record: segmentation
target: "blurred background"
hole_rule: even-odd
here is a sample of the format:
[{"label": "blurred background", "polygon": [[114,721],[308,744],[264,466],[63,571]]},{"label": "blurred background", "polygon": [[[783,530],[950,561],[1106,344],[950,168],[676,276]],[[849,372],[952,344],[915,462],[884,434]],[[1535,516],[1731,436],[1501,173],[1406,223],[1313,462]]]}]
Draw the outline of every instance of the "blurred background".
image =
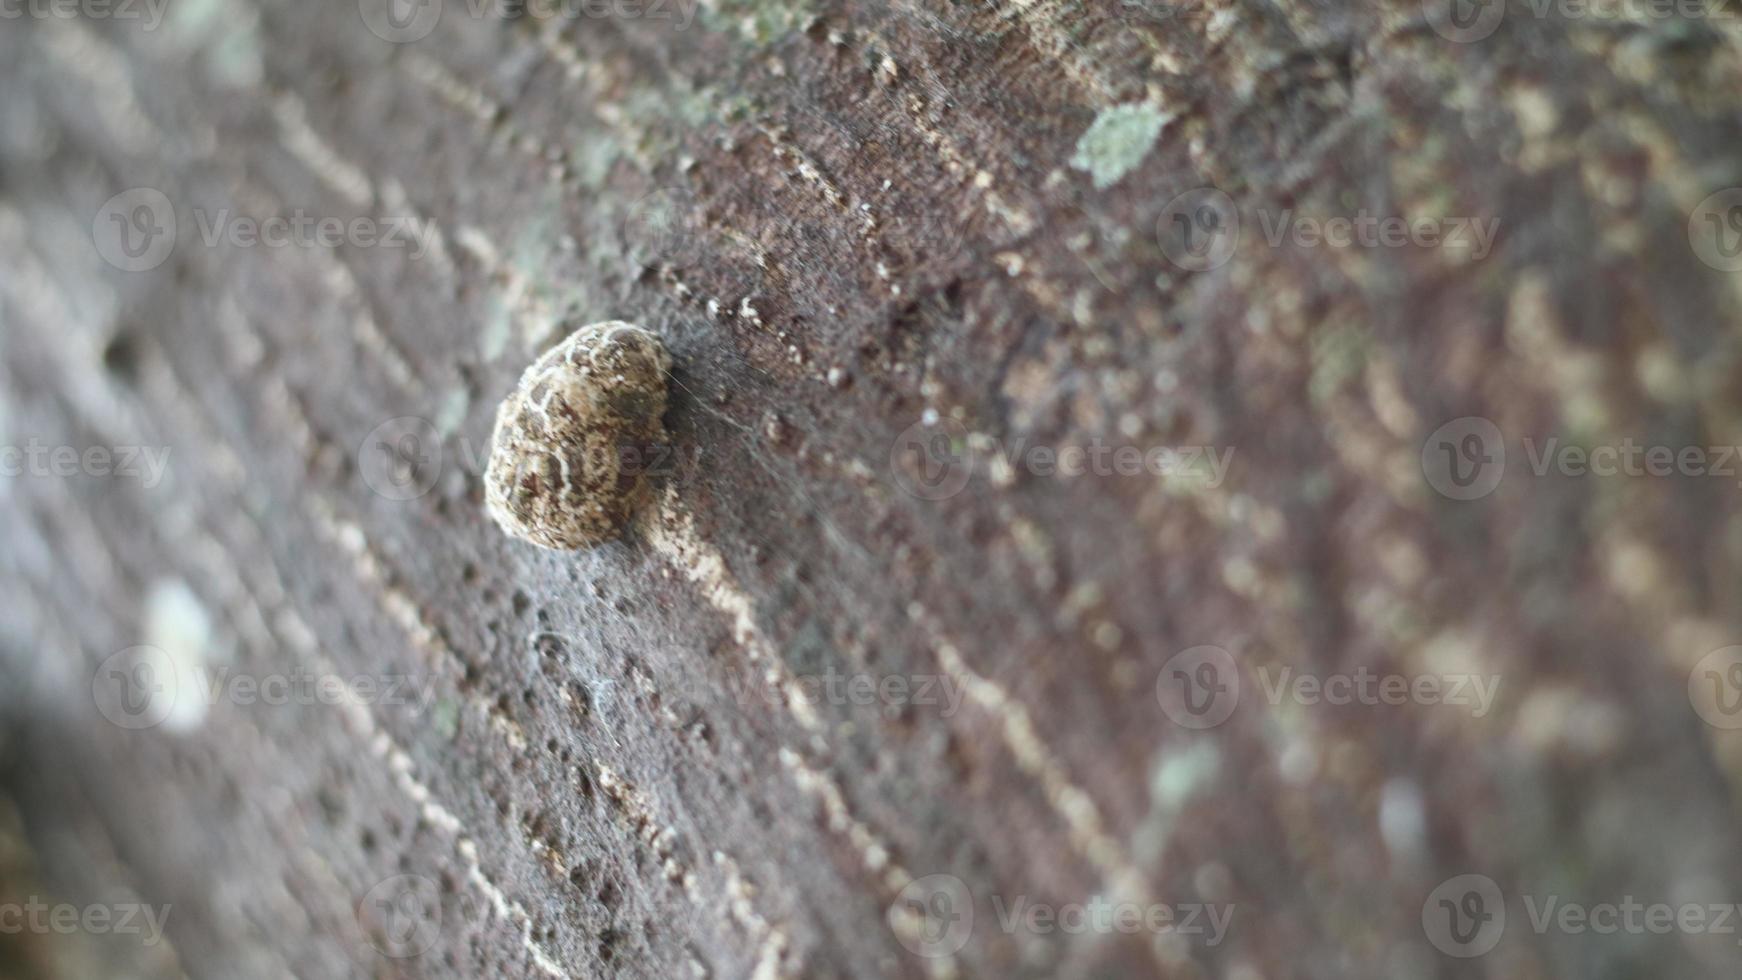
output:
[{"label": "blurred background", "polygon": [[[1733,977],[1742,961],[1742,593],[1742,113],[1737,24],[1717,6],[1484,2],[580,0],[0,0],[0,978],[659,977],[1289,980]],[[545,552],[508,538],[485,517],[480,484],[498,404],[538,355],[582,325],[616,318],[656,333],[672,353],[667,436],[645,506],[620,540],[578,553]]]}]

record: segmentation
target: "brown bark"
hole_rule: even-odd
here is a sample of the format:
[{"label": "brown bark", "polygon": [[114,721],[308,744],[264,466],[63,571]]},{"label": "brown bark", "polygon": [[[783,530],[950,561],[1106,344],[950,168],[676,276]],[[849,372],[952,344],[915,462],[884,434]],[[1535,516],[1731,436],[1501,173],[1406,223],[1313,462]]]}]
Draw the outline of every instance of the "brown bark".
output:
[{"label": "brown bark", "polygon": [[[1702,235],[1737,182],[1737,39],[1727,18],[1622,19],[1515,8],[1492,35],[1459,43],[1417,3],[713,3],[686,30],[652,18],[469,18],[455,2],[427,39],[389,44],[351,4],[210,2],[162,24],[24,18],[0,27],[0,364],[8,445],[168,448],[164,480],[25,472],[0,490],[5,784],[35,856],[0,892],[172,905],[167,944],[117,953],[162,976],[1370,977],[1731,976],[1736,947],[1721,936],[1536,932],[1524,902],[1734,902],[1739,744],[1689,698],[1713,651],[1739,641],[1737,478],[1533,472],[1543,445],[1718,447],[1738,444],[1738,282]],[[551,554],[508,539],[485,518],[479,474],[496,405],[536,354],[579,325],[615,318],[659,333],[675,360],[657,497],[623,540],[586,553]],[[235,694],[142,731],[111,723],[92,691],[116,653],[145,644],[185,673],[412,681],[413,702],[263,704]],[[294,214],[427,222],[441,237],[430,250],[206,244],[209,222]],[[1497,677],[1491,711],[1424,703],[1332,706],[1265,694],[1286,668],[1295,676]],[[1227,935],[1004,929],[1000,911],[1091,900],[1233,909]],[[1226,478],[1056,473],[1030,455],[999,467],[999,450],[1096,446],[1231,450]],[[1496,950],[1467,960],[1444,955],[1422,920],[1438,885],[1466,873],[1496,881],[1511,919]],[[1434,242],[1331,247],[1269,232],[1283,222],[1367,216],[1499,223],[1491,251]],[[1428,478],[1449,421],[1488,418],[1508,450],[1500,486],[1472,501]],[[1225,649],[1242,692],[1227,721],[1194,730],[1163,705],[1182,651]],[[142,272],[104,261],[136,212],[104,205],[130,187],[159,190],[178,219],[173,253]],[[924,917],[890,916],[947,874],[972,896],[975,926],[951,956],[915,955]],[[1231,218],[1241,233],[1226,262],[1193,272],[1179,218],[1218,248]],[[972,470],[958,493],[915,482],[926,455]],[[860,704],[841,676],[917,686]],[[424,899],[429,921],[374,905],[383,893]]]}]

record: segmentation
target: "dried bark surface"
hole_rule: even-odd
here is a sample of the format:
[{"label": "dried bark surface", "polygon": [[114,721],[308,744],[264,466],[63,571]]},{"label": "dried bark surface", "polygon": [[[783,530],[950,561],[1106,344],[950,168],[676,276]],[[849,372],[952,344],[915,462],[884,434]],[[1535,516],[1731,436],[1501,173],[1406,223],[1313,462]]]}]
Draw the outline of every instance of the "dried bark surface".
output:
[{"label": "dried bark surface", "polygon": [[[1742,743],[1690,697],[1690,678],[1734,684],[1712,652],[1740,642],[1738,478],[1534,473],[1543,443],[1721,448],[1742,443],[1742,279],[1724,267],[1741,124],[1742,47],[1729,17],[1644,17],[1516,6],[1491,35],[1465,39],[1417,2],[709,3],[686,29],[653,18],[469,17],[456,1],[427,38],[392,44],[365,26],[387,3],[173,2],[163,24],[24,18],[0,26],[0,358],[7,445],[167,447],[164,479],[26,474],[0,482],[4,791],[33,857],[1,866],[5,893],[173,905],[167,944],[125,951],[133,975],[216,977],[1585,977],[1734,975],[1733,936],[1533,930],[1523,902],[1737,902]],[[623,540],[583,554],[549,554],[506,538],[484,516],[480,475],[496,405],[538,354],[578,325],[612,318],[657,332],[673,355],[668,458],[650,506]],[[147,645],[185,674],[410,679],[415,696],[351,706],[178,701],[163,723],[134,731],[105,719],[100,692],[112,655]],[[1091,900],[1233,907],[1227,935],[1005,930],[1001,910]],[[1491,711],[1436,704],[1328,706],[1265,693],[1281,674],[1498,677]],[[429,250],[206,244],[208,222],[299,213],[439,228]],[[1330,247],[1268,234],[1279,222],[1367,215],[1499,222],[1492,247]],[[1094,445],[1231,450],[1225,476],[1055,475],[1000,450]],[[1441,883],[1470,873],[1495,881],[1511,917],[1493,951],[1446,956],[1422,921]],[[1466,501],[1433,488],[1443,424],[1487,418],[1508,450],[1499,487]],[[159,191],[178,219],[173,253],[140,272],[105,261],[143,198],[105,205],[133,187]],[[1192,729],[1165,698],[1181,664],[1242,685],[1226,721]],[[953,876],[974,902],[966,938],[921,915],[932,875]],[[92,975],[30,940],[0,938],[0,960],[22,975]],[[826,679],[857,675],[936,691],[861,703]],[[432,922],[398,919],[371,902],[432,885]],[[928,924],[961,947],[921,957]]]}]

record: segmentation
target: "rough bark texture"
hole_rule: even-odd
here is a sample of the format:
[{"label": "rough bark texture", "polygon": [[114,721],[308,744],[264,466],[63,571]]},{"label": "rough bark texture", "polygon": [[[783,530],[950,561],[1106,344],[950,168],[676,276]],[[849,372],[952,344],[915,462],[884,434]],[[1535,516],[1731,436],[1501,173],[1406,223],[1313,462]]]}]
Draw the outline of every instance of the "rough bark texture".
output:
[{"label": "rough bark texture", "polygon": [[[258,977],[1599,977],[1735,975],[1735,936],[1537,932],[1524,902],[1737,902],[1742,736],[1703,721],[1688,683],[1742,635],[1738,477],[1536,475],[1528,444],[1718,446],[1742,443],[1742,278],[1699,258],[1702,200],[1741,181],[1738,36],[1731,20],[1515,10],[1489,37],[1458,43],[1415,2],[852,3],[713,0],[686,30],[653,18],[470,17],[456,0],[428,38],[390,44],[348,3],[172,0],[160,29],[93,19],[0,21],[0,352],[7,445],[169,447],[164,481],[25,473],[0,483],[0,629],[6,670],[0,894],[173,905],[166,944],[0,936],[8,975]],[[581,323],[626,319],[661,335],[676,361],[655,502],[622,541],[581,554],[548,554],[505,538],[484,516],[479,473],[496,404],[537,354]],[[104,720],[101,665],[144,644],[184,672],[414,680],[416,702],[262,704],[232,695],[139,731]],[[202,230],[232,216],[414,217],[441,230],[434,248],[208,246]],[[1491,711],[1436,704],[1329,706],[1265,694],[1286,667],[1298,675],[1498,676]],[[1228,935],[1005,930],[1000,911],[1090,900],[1233,907]],[[1323,246],[1266,233],[1291,215],[1498,219],[1493,249]],[[1109,445],[1232,449],[1226,478],[1080,475],[998,464],[999,448]],[[1497,948],[1468,960],[1443,954],[1422,920],[1440,883],[1469,873],[1494,880],[1511,915]],[[144,272],[104,262],[105,200],[139,186],[161,190],[179,221],[174,254]],[[1509,453],[1498,489],[1468,501],[1432,489],[1436,429],[1467,415],[1493,420]],[[1178,654],[1207,644],[1228,651],[1242,689],[1225,722],[1190,729],[1166,710]],[[929,875],[959,879],[976,915],[963,943],[924,946]],[[1241,234],[1227,262],[1192,272],[1178,221],[1220,235],[1237,212]],[[855,698],[827,677],[899,678],[955,698]],[[411,926],[371,902],[423,881]],[[1177,195],[1213,186],[1234,211],[1179,210]]]}]

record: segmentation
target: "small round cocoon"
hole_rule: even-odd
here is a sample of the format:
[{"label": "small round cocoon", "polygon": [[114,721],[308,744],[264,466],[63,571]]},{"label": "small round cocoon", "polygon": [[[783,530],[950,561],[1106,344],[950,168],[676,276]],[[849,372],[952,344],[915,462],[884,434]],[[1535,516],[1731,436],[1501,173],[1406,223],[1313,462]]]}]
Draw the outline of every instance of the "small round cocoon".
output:
[{"label": "small round cocoon", "polygon": [[607,321],[583,327],[537,359],[498,409],[491,453],[485,477],[486,505],[491,518],[509,535],[551,550],[576,550],[593,547],[619,537],[647,495],[647,469],[665,440],[662,418],[666,405],[669,355],[657,336],[625,321]]}]

